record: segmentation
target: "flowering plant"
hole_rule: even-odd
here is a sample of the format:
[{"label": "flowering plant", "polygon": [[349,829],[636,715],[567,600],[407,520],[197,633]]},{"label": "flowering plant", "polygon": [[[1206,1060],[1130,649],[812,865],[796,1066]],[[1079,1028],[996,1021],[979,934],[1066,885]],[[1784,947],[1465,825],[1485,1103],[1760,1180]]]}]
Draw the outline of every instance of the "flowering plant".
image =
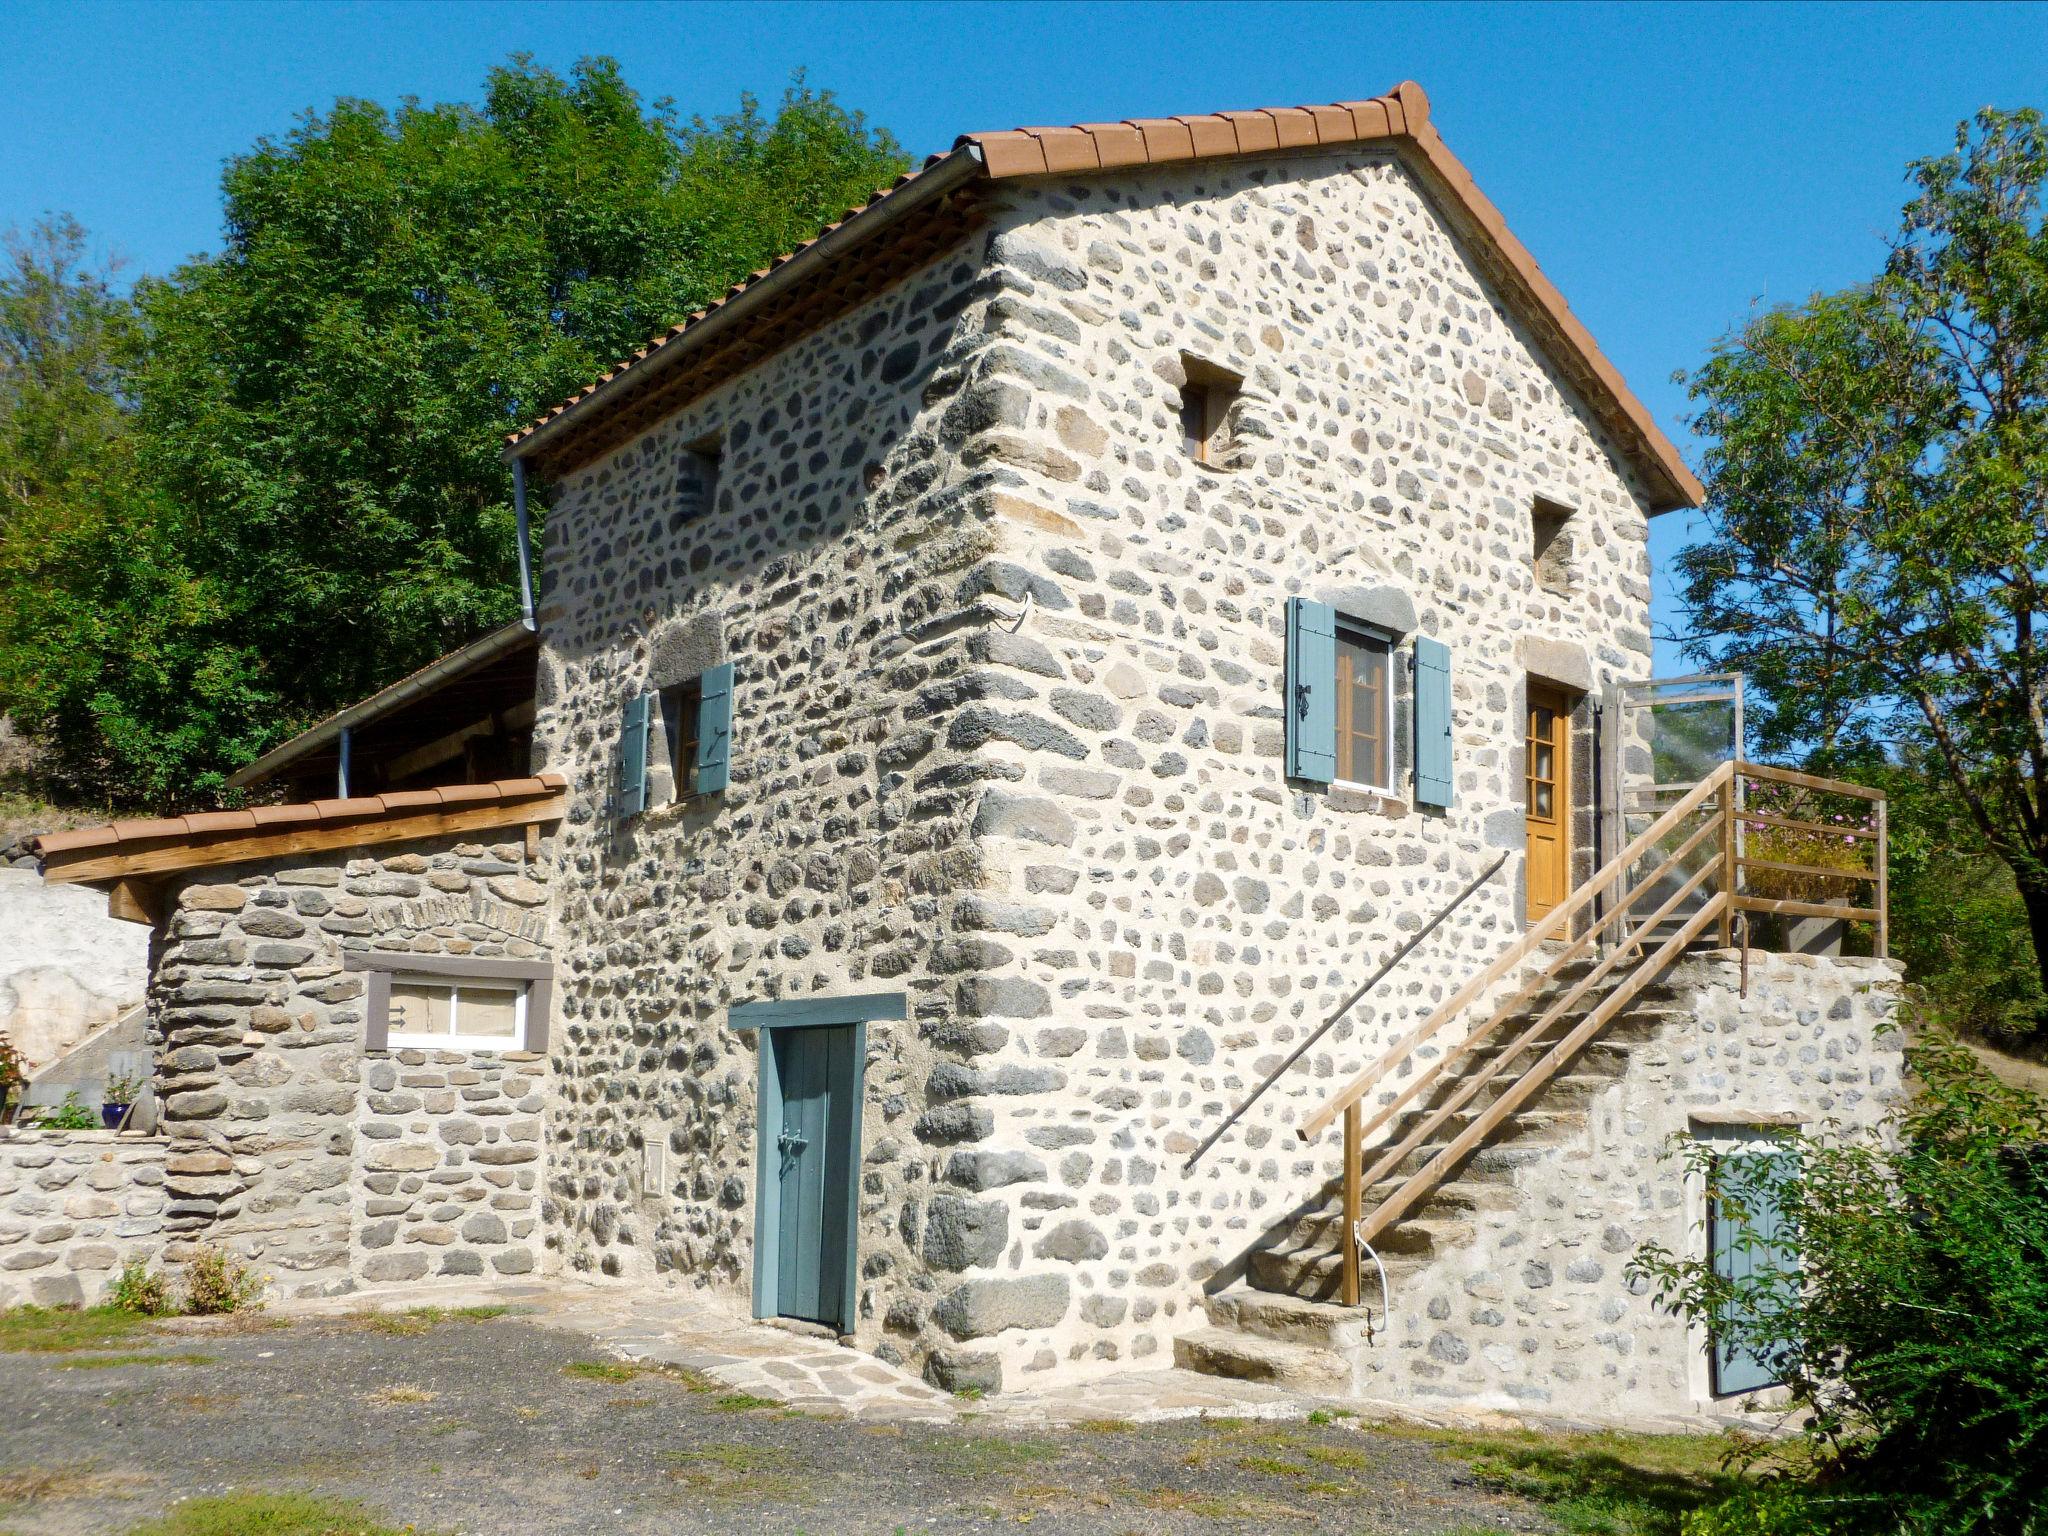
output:
[{"label": "flowering plant", "polygon": [[26,1075],[24,1064],[19,1052],[5,1031],[0,1031],[0,1094],[23,1081]]},{"label": "flowering plant", "polygon": [[[1743,823],[1743,852],[1746,859],[1873,876],[1874,847],[1867,835],[1871,830],[1868,811],[1833,811],[1815,803],[1810,793],[1789,785],[1752,781],[1746,792],[1745,811],[1807,822],[1826,831],[1782,827],[1753,819]],[[1746,893],[1767,899],[1863,906],[1861,887],[1854,881],[1816,874],[1752,868],[1744,873]]]}]

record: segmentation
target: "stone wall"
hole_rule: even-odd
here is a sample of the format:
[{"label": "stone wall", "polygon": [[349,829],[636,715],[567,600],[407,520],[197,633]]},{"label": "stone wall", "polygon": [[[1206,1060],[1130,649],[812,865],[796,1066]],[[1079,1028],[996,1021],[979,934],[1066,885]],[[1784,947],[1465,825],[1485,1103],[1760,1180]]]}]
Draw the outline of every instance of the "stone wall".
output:
[{"label": "stone wall", "polygon": [[1562,1145],[1537,1149],[1515,1165],[1509,1201],[1471,1214],[1469,1234],[1395,1292],[1391,1333],[1358,1353],[1356,1389],[1367,1397],[1609,1417],[1620,1412],[1687,1414],[1709,1403],[1704,1342],[1623,1273],[1630,1256],[1647,1241],[1677,1252],[1702,1252],[1705,1193],[1678,1153],[1687,1139],[1716,1143],[1749,1127],[1856,1136],[1873,1128],[1901,1090],[1901,1038],[1894,1028],[1901,968],[1894,962],[1751,953],[1747,998],[1743,998],[1738,954],[1721,950],[1683,961],[1667,978],[1667,1008],[1676,1018],[1630,1043],[1626,1071],[1589,1104],[1585,1128]]},{"label": "stone wall", "polygon": [[534,1053],[473,1053],[403,1049],[373,1054],[365,1064],[354,1181],[353,1273],[365,1283],[523,1275],[535,1272],[542,1245],[540,1176],[546,1058]]},{"label": "stone wall", "polygon": [[[199,873],[167,887],[149,1000],[168,1138],[169,1258],[178,1260],[194,1242],[222,1240],[255,1263],[284,1295],[347,1291],[364,1273],[370,1187],[372,1150],[428,1125],[425,1135],[457,1134],[468,1066],[436,1067],[454,1098],[446,1107],[422,1085],[418,1113],[378,1111],[364,1088],[365,976],[343,967],[347,952],[377,949],[436,954],[530,958],[544,954],[551,843],[532,860],[516,831],[502,842],[453,837],[388,848],[358,849]],[[473,1203],[482,1175],[456,1163],[456,1149],[473,1145],[450,1140],[447,1145],[450,1203]],[[517,1081],[520,1105],[534,1098],[528,1062],[492,1083],[492,1109]],[[444,1203],[423,1204],[408,1190],[408,1210],[431,1222]],[[391,1066],[409,1071],[399,1052]],[[375,1198],[399,1199],[397,1187]]]},{"label": "stone wall", "polygon": [[146,928],[107,916],[105,892],[80,886],[46,886],[31,863],[29,867],[0,867],[0,1031],[9,1035],[31,1069],[46,1066],[141,1002],[145,990],[149,939]]},{"label": "stone wall", "polygon": [[0,1308],[22,1305],[90,1305],[98,1302],[124,1265],[136,1258],[155,1265],[165,1240],[167,1142],[100,1131],[40,1131],[0,1129]]},{"label": "stone wall", "polygon": [[[1647,522],[1641,490],[1583,404],[1558,379],[1407,173],[1383,155],[1365,152],[1153,171],[1140,183],[1044,184],[1015,192],[991,246],[991,279],[1007,299],[993,377],[1015,385],[990,453],[1006,470],[997,558],[1035,598],[1035,614],[990,668],[1015,727],[982,748],[992,780],[977,815],[984,886],[954,908],[954,942],[973,943],[979,990],[1004,1001],[1006,1030],[977,1040],[958,1107],[984,1116],[975,1158],[923,1153],[977,1228],[1007,1235],[983,1250],[996,1277],[1069,1289],[1071,1306],[1035,1308],[1032,1327],[989,1338],[963,1334],[956,1311],[902,1312],[919,1348],[950,1360],[993,1355],[1010,1383],[1157,1356],[1210,1276],[1227,1272],[1335,1171],[1331,1147],[1298,1144],[1292,1125],[1521,932],[1523,678],[1533,670],[1596,693],[1649,672]],[[1326,601],[1452,650],[1456,805],[1447,814],[1414,806],[1406,773],[1393,796],[1303,789],[1283,778],[1284,599],[1297,593]],[[1198,1141],[1367,973],[1505,848],[1510,865],[1287,1076],[1189,1177],[1180,1168]],[[1180,444],[1178,396],[1190,359],[1244,379],[1220,466],[1194,464]],[[1538,497],[1574,509],[1560,582],[1538,583],[1531,512]],[[1409,767],[1403,674],[1400,761]]]}]

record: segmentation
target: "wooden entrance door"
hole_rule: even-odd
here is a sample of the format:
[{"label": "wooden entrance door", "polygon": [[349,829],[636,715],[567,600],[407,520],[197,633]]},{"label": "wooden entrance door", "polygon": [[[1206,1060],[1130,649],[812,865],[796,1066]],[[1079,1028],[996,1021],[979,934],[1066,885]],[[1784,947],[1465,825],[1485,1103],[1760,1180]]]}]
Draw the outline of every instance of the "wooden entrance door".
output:
[{"label": "wooden entrance door", "polygon": [[1527,715],[1525,731],[1526,896],[1528,920],[1540,920],[1565,899],[1571,885],[1570,701],[1563,691],[1531,680],[1527,687]]},{"label": "wooden entrance door", "polygon": [[853,1027],[806,1027],[772,1031],[781,1091],[781,1121],[776,1141],[777,1237],[775,1292],[777,1315],[820,1322],[851,1332],[853,1320],[844,1313],[853,1236],[849,1228],[854,1172],[852,1097],[860,1091]]}]

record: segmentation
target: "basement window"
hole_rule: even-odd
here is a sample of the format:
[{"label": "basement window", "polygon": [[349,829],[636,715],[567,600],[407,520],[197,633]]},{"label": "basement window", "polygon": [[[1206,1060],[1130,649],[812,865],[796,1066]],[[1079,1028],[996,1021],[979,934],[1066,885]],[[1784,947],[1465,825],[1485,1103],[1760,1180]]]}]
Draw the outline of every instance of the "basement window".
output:
[{"label": "basement window", "polygon": [[1572,509],[1538,497],[1532,507],[1532,534],[1533,568],[1539,588],[1558,594],[1567,594],[1571,591],[1573,540],[1570,526],[1573,516]]},{"label": "basement window", "polygon": [[1225,467],[1232,444],[1230,436],[1231,413],[1243,383],[1239,376],[1198,359],[1182,357],[1186,381],[1181,388],[1180,418],[1184,450],[1192,461],[1212,467]]},{"label": "basement window", "polygon": [[495,984],[428,977],[392,976],[389,987],[387,1040],[391,1046],[475,1050],[524,1050],[526,1038],[527,986],[516,982]]}]

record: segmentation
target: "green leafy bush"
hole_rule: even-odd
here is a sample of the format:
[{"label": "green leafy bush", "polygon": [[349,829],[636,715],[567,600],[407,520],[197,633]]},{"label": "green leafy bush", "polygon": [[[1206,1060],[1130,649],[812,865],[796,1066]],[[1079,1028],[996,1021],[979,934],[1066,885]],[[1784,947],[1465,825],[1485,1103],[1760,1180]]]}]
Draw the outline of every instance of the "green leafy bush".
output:
[{"label": "green leafy bush", "polygon": [[96,1129],[101,1123],[94,1111],[83,1103],[76,1092],[67,1092],[64,1102],[55,1109],[44,1111],[36,1122],[40,1128],[62,1130]]},{"label": "green leafy bush", "polygon": [[187,1262],[185,1272],[187,1307],[193,1314],[208,1315],[232,1313],[250,1306],[260,1297],[265,1282],[243,1262],[221,1248],[205,1247],[197,1251]]},{"label": "green leafy bush", "polygon": [[[1718,1274],[1710,1260],[1646,1246],[1631,1263],[1665,1302],[1726,1343],[1758,1355],[1788,1386],[1815,1461],[1814,1486],[1826,1491],[1825,1522],[1796,1526],[1791,1493],[1759,1495],[1700,1532],[1876,1531],[1926,1536],[2044,1536],[2048,1527],[2048,1253],[2048,1104],[1991,1076],[1955,1037],[1936,1031],[1907,1053],[1920,1090],[1876,1136],[1852,1140],[1810,1134],[1785,1138],[1796,1156],[1743,1160],[1740,1186],[1721,1187],[1719,1167],[1705,1148],[1690,1153],[1740,1241],[1759,1255],[1753,1274],[1735,1280]],[[1779,1213],[1775,1249],[1750,1218],[1768,1201]]]},{"label": "green leafy bush", "polygon": [[1828,1536],[1840,1527],[1833,1524],[1834,1508],[1795,1483],[1775,1480],[1754,1485],[1710,1507],[1684,1515],[1680,1526],[1681,1536]]},{"label": "green leafy bush", "polygon": [[110,1304],[121,1311],[151,1317],[166,1315],[174,1310],[169,1283],[161,1272],[151,1271],[141,1258],[128,1261],[108,1295]]}]

